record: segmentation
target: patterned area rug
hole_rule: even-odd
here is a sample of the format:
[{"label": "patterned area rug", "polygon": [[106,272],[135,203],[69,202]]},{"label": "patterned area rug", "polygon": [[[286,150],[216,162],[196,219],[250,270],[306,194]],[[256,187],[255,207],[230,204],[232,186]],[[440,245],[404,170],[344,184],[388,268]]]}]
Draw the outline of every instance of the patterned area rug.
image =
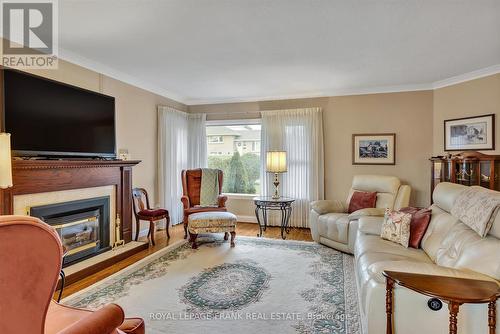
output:
[{"label": "patterned area rug", "polygon": [[80,307],[97,308],[107,303],[114,302],[122,306],[128,316],[140,316],[145,319],[148,333],[341,333],[354,334],[361,333],[356,289],[353,266],[353,257],[315,243],[307,242],[237,237],[236,248],[229,248],[229,243],[215,237],[201,237],[199,250],[192,250],[188,244],[179,242],[88,288],[63,300],[63,304]]}]

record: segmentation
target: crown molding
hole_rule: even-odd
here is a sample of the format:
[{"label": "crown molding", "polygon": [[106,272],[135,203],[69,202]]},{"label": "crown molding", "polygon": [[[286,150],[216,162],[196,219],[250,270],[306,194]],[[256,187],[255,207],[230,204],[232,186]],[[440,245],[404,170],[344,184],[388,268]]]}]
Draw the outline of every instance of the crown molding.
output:
[{"label": "crown molding", "polygon": [[322,98],[340,96],[364,95],[373,94],[394,93],[401,92],[424,91],[433,89],[432,84],[412,84],[408,85],[386,86],[359,89],[350,89],[330,91],[318,93],[304,94],[296,94],[273,96],[262,96],[247,98],[226,98],[204,99],[188,99],[184,102],[190,106],[197,105],[212,104],[235,103],[258,102],[281,100],[300,99]]},{"label": "crown molding", "polygon": [[135,77],[98,62],[89,59],[62,48],[59,48],[58,56],[60,60],[63,60],[75,64],[104,75],[150,92],[175,101],[180,103],[185,104],[185,97],[169,91],[143,80],[138,79]]},{"label": "crown molding", "polygon": [[500,73],[500,64],[499,64],[470,72],[452,77],[442,80],[432,83],[433,89],[438,89],[457,84],[473,80],[492,75]]},{"label": "crown molding", "polygon": [[85,58],[65,49],[59,48],[59,58],[94,71],[161,96],[189,106],[209,104],[238,103],[258,102],[280,100],[319,98],[342,96],[362,95],[434,90],[500,73],[500,64],[495,65],[463,74],[430,83],[418,84],[411,84],[352,89],[344,89],[312,93],[291,94],[283,95],[274,95],[250,97],[241,97],[198,99],[189,98],[166,90],[158,86],[125,73],[98,62]]}]

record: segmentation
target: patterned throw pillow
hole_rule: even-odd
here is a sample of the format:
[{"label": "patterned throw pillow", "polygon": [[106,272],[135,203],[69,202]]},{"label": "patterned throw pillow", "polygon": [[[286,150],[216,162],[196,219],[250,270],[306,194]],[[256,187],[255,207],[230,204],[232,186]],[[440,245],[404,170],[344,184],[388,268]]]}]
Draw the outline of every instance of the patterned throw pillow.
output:
[{"label": "patterned throw pillow", "polygon": [[410,237],[410,224],[412,216],[410,213],[406,213],[387,209],[386,210],[384,221],[382,227],[381,236],[382,238],[402,245],[407,248],[408,248]]}]

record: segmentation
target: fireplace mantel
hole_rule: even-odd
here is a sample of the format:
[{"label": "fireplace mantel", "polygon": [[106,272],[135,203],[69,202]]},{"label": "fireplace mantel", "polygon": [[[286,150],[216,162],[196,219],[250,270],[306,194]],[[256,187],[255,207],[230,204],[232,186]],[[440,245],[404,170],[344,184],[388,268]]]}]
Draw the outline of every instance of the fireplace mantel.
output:
[{"label": "fireplace mantel", "polygon": [[132,199],[131,195],[132,187],[132,167],[136,165],[141,161],[126,161],[116,160],[112,161],[102,160],[23,160],[13,159],[13,187],[6,189],[0,190],[0,215],[6,215],[13,214],[13,203],[15,195],[21,195],[104,186],[114,185],[116,190],[116,214],[120,215],[121,221],[121,230],[122,238],[127,242],[132,241]]}]

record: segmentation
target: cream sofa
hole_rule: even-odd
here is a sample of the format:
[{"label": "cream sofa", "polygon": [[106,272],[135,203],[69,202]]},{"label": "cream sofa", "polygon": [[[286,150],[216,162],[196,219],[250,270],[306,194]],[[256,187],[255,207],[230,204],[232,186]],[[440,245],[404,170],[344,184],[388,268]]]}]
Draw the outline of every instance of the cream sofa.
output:
[{"label": "cream sofa", "polygon": [[[345,202],[330,200],[315,201],[311,203],[311,210],[309,219],[311,232],[313,240],[320,243],[347,253],[353,253],[358,227],[358,219],[363,216],[383,216],[386,208],[397,209],[408,206],[410,197],[411,189],[408,185],[402,185],[398,178],[391,176],[367,175],[357,175],[353,179],[351,188]],[[376,209],[364,209],[348,214],[347,211],[351,196],[356,191],[373,192],[377,192]]]},{"label": "cream sofa", "polygon": [[[381,239],[380,234],[383,217],[364,217],[359,220],[359,230],[354,252],[355,258],[355,267],[363,329],[364,333],[374,334],[385,333],[386,329],[385,300],[385,280],[381,273],[386,270],[409,272],[497,281],[500,280],[500,215],[497,216],[487,237],[483,239],[474,231],[450,214],[454,202],[465,186],[449,183],[441,183],[434,189],[431,221],[422,241],[422,249],[405,248],[395,243]],[[412,334],[421,333],[448,333],[448,309],[445,303],[440,311],[431,311],[427,305],[428,297],[396,285],[394,292],[394,324],[396,333]],[[487,304],[465,304],[460,307],[458,319],[458,333],[465,334],[487,333]],[[498,311],[497,313],[497,333],[499,329]]]}]

